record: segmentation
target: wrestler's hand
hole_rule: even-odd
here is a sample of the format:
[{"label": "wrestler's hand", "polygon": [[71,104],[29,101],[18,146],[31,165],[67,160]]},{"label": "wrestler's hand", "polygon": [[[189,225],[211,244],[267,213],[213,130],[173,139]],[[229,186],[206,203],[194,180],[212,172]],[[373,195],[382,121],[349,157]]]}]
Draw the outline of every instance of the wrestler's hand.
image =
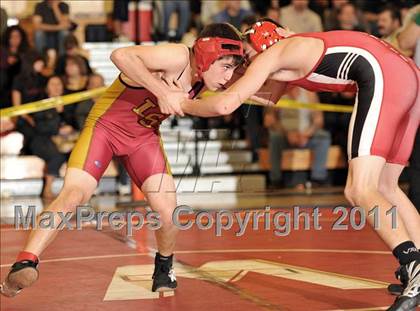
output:
[{"label": "wrestler's hand", "polygon": [[184,113],[181,108],[181,104],[186,98],[187,100],[189,96],[187,92],[183,90],[181,86],[178,81],[172,81],[172,83],[165,82],[169,87],[167,91],[158,98],[158,104],[160,109],[162,113],[167,114],[173,115],[184,116]]}]

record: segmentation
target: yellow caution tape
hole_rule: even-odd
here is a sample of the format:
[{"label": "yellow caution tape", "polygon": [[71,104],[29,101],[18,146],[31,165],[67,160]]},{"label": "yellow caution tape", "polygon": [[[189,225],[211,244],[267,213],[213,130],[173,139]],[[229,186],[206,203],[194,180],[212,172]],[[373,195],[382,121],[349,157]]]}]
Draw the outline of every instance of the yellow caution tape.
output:
[{"label": "yellow caution tape", "polygon": [[[298,109],[304,109],[317,110],[333,112],[338,112],[351,113],[353,110],[353,106],[345,105],[336,105],[321,103],[306,103],[288,99],[280,99],[273,107],[279,108]],[[259,105],[263,105],[261,104],[256,102],[252,102],[252,104]]]},{"label": "yellow caution tape", "polygon": [[[68,105],[102,95],[106,91],[107,87],[103,87],[94,89],[57,97],[50,98],[25,104],[8,108],[0,109],[0,118],[20,116],[18,115],[28,114],[50,109],[62,105]],[[299,109],[322,110],[320,111],[341,112],[350,113],[354,110],[352,106],[327,104],[321,103],[305,103],[287,99],[280,99],[273,107],[278,108]],[[249,100],[245,102],[248,104],[264,106],[263,104],[252,100]],[[216,93],[214,92],[207,91],[203,93],[203,97],[214,95]]]},{"label": "yellow caution tape", "polygon": [[95,97],[103,94],[108,87],[103,87],[85,91],[84,91],[62,96],[50,98],[21,105],[2,109],[0,109],[0,118],[13,117],[21,115],[26,114],[37,112],[50,109],[58,106],[62,106],[72,104]]},{"label": "yellow caution tape", "polygon": [[[305,109],[325,111],[334,112],[338,112],[351,113],[353,110],[353,106],[345,105],[337,105],[321,103],[306,103],[288,99],[280,99],[276,104],[270,107],[278,108],[295,109]],[[245,102],[247,104],[262,106],[268,106],[258,102],[250,99]],[[200,96],[205,97],[214,95],[218,92],[206,91]]]}]

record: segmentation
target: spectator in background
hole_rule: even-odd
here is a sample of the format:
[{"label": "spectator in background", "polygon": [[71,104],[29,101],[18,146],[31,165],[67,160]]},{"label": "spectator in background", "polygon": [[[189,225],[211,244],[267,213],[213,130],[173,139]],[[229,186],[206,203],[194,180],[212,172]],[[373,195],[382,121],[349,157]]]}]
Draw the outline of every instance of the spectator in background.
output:
[{"label": "spectator in background", "polygon": [[56,64],[55,69],[55,75],[65,75],[66,58],[70,56],[76,56],[76,55],[80,56],[83,60],[87,69],[87,74],[91,74],[92,70],[89,64],[88,57],[88,52],[81,48],[77,39],[73,34],[68,34],[64,40],[65,54],[59,57]]},{"label": "spectator in background", "polygon": [[343,5],[349,3],[349,1],[347,0],[332,0],[331,3],[331,8],[324,10],[324,29],[328,31],[329,30],[337,29],[338,27],[338,15],[340,10]]},{"label": "spectator in background", "polygon": [[114,0],[113,3],[113,11],[112,16],[113,26],[113,30],[115,38],[115,41],[125,42],[129,41],[128,37],[125,33],[124,35],[122,24],[128,21],[129,19],[129,4],[130,0]]},{"label": "spectator in background", "polygon": [[278,23],[280,23],[280,9],[275,7],[270,7],[267,9],[266,16],[266,17]]},{"label": "spectator in background", "polygon": [[[410,20],[398,37],[399,45],[404,49],[410,49],[415,51],[414,55],[414,59],[418,67],[420,67],[420,5],[413,8],[413,14]],[[413,150],[410,160],[409,173],[409,197],[420,214],[420,129],[417,133]]]},{"label": "spectator in background", "polygon": [[[184,0],[164,0],[163,3],[163,31],[165,36],[167,40],[174,41],[180,41],[182,37],[187,31],[188,27],[190,23],[190,18],[191,18],[189,2]],[[176,11],[178,15],[177,22],[177,26],[176,30],[172,29],[169,29],[169,24],[171,16]]]},{"label": "spectator in background", "polygon": [[60,55],[64,54],[64,39],[67,34],[71,26],[69,15],[69,8],[67,4],[58,0],[45,0],[36,5],[33,18],[33,22],[35,33],[35,46],[39,53],[42,53],[46,50],[51,49],[55,49]]},{"label": "spectator in background", "polygon": [[[46,84],[46,78],[41,73],[45,65],[44,59],[37,53],[33,51],[26,54],[22,61],[20,74],[15,77],[12,87],[12,100],[13,106],[19,106],[23,104],[43,99],[44,97],[44,92]],[[28,152],[27,148],[29,145],[34,133],[33,128],[36,126],[35,121],[31,115],[26,114],[18,117],[16,125],[17,130],[24,135],[24,153]]]},{"label": "spectator in background", "polygon": [[197,26],[194,20],[191,20],[191,22],[188,31],[183,36],[181,42],[187,46],[191,48],[192,48],[199,33],[198,27]]},{"label": "spectator in background", "polygon": [[[284,109],[280,110],[273,108],[268,108],[264,118],[264,124],[269,130],[269,144],[271,168],[270,173],[270,183],[273,188],[281,187],[284,183],[280,165],[283,150],[287,148],[310,148],[314,154],[311,170],[311,180],[313,185],[324,185],[327,183],[328,175],[326,164],[329,148],[331,144],[331,140],[329,132],[323,130],[323,113],[320,111],[301,109]],[[293,88],[288,91],[287,95],[292,99],[305,103],[319,102],[317,95],[301,88]]]},{"label": "spectator in background", "polygon": [[16,25],[7,28],[1,42],[0,55],[0,91],[1,89],[0,102],[1,108],[9,107],[12,105],[11,94],[12,85],[14,78],[20,73],[22,58],[23,60],[25,54],[29,51],[29,45],[26,33],[20,26]]},{"label": "spectator in background", "polygon": [[4,32],[6,31],[7,27],[8,16],[6,10],[4,8],[0,7],[0,37],[3,37]]},{"label": "spectator in background", "polygon": [[[52,136],[62,133],[66,133],[73,130],[70,126],[61,124],[61,119],[59,114],[63,109],[62,105],[59,107],[39,112],[33,114],[33,118],[35,122],[33,129],[33,136],[30,142],[29,147],[30,153],[41,158],[46,162],[46,174],[44,177],[44,184],[42,193],[42,197],[46,199],[50,199],[54,198],[52,187],[55,178],[59,176],[59,169],[66,160],[65,154],[61,153],[52,139]],[[45,90],[45,98],[55,97],[63,95],[64,87],[61,78],[57,76],[51,76],[47,82]]]},{"label": "spectator in background", "polygon": [[323,30],[322,24],[320,16],[308,8],[309,0],[292,0],[291,4],[281,9],[280,18],[281,24],[286,25],[294,32],[298,33],[307,32],[318,32]]},{"label": "spectator in background", "polygon": [[[249,105],[246,103],[242,105],[240,109],[244,117],[244,123],[245,131],[252,153],[252,162],[258,162],[258,149],[261,148],[262,143],[263,131],[262,122],[263,124],[263,108],[259,106],[253,105]],[[257,20],[256,15],[250,15],[245,18],[242,22],[240,30],[243,33],[251,27]],[[277,13],[280,10],[275,9]]]},{"label": "spectator in background", "polygon": [[231,0],[224,1],[225,9],[217,14],[213,18],[213,22],[218,23],[224,23],[222,22],[230,23],[238,29],[240,29],[242,20],[246,17],[253,14],[250,10],[244,9],[241,6],[241,1]]},{"label": "spectator in background", "polygon": [[[86,118],[95,102],[97,98],[97,97],[78,103],[75,109],[75,115],[77,126],[78,129],[82,129],[84,125]],[[98,88],[105,86],[105,84],[103,76],[99,74],[95,73],[94,73],[89,76],[88,82],[87,89],[90,90]]]},{"label": "spectator in background", "polygon": [[361,25],[360,26],[360,21],[358,20],[356,8],[353,3],[345,3],[338,9],[337,22],[338,20],[337,28],[334,30],[342,30],[361,31],[365,31]]},{"label": "spectator in background", "polygon": [[388,42],[399,51],[406,56],[411,57],[412,53],[412,49],[403,50],[400,46],[398,40],[399,32],[400,34],[402,24],[400,10],[395,7],[391,5],[386,5],[388,6],[383,7],[378,15],[378,19],[377,24],[379,33],[382,39]]},{"label": "spectator in background", "polygon": [[[264,118],[264,126],[268,128],[270,135],[269,144],[271,168],[270,173],[270,183],[273,188],[277,188],[283,186],[284,182],[280,166],[282,153],[286,148],[310,148],[314,155],[311,170],[311,181],[314,186],[327,184],[328,178],[328,174],[326,166],[328,153],[331,142],[330,133],[324,130],[324,120],[322,111],[309,110],[303,109],[285,109],[279,110],[275,108],[268,108]],[[300,88],[292,88],[287,93],[287,97],[305,103],[319,102],[318,98],[316,94]]]},{"label": "spectator in background", "polygon": [[[63,78],[64,84],[64,93],[65,95],[83,91],[87,89],[88,79],[87,68],[85,62],[81,56],[76,55],[72,56],[67,56],[66,61],[65,74]],[[79,130],[76,119],[75,110],[76,105],[66,105],[62,114],[62,116],[65,122],[70,125]]]}]

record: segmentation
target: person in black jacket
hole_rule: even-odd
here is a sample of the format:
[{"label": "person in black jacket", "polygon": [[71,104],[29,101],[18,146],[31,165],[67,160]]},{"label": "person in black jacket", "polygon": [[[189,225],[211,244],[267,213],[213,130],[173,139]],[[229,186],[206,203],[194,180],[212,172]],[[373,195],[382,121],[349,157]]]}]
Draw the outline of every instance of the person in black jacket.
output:
[{"label": "person in black jacket", "polygon": [[[29,146],[31,154],[35,155],[43,159],[46,163],[46,174],[44,178],[44,184],[42,196],[47,199],[53,198],[52,185],[54,181],[55,177],[59,176],[59,169],[66,160],[66,155],[60,152],[52,139],[52,136],[73,131],[73,129],[68,125],[62,125],[60,114],[63,109],[62,105],[59,107],[39,112],[33,114],[33,117],[35,125],[33,128],[33,136],[30,142]],[[51,76],[48,80],[46,88],[46,98],[54,97],[63,95],[64,89],[63,82],[59,76]]]}]

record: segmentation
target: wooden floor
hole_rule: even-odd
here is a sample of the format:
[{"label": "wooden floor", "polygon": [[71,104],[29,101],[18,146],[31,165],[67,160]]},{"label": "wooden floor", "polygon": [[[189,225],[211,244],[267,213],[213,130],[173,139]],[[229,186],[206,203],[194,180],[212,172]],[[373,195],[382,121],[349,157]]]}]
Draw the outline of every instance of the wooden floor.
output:
[{"label": "wooden floor", "polygon": [[[331,230],[340,215],[333,214],[332,207],[346,202],[338,190],[334,189],[314,194],[286,193],[261,194],[241,201],[246,203],[231,207],[242,220],[246,212],[256,212],[271,204],[272,208],[268,218],[272,221],[275,214],[292,215],[294,205],[306,206],[300,211],[312,213],[314,206],[321,206],[320,230],[315,230],[313,221],[308,231],[303,228],[303,217],[291,230],[289,235],[276,236],[274,223],[265,231],[263,219],[258,222],[258,230],[253,230],[251,223],[240,238],[235,235],[240,229],[236,220],[231,230],[222,232],[221,238],[216,236],[214,228],[207,230],[198,230],[196,226],[179,233],[175,256],[175,268],[179,285],[177,291],[163,294],[151,293],[151,276],[153,269],[153,255],[156,248],[152,231],[146,229],[138,230],[132,238],[126,238],[122,232],[114,231],[107,227],[102,231],[97,231],[91,226],[86,226],[80,231],[63,231],[41,257],[40,278],[34,286],[25,290],[15,298],[1,298],[1,310],[203,310],[292,310],[296,311],[321,310],[385,310],[393,301],[393,297],[386,293],[387,284],[394,281],[393,274],[397,263],[372,228],[366,226],[360,230]],[[16,230],[9,224],[2,224],[1,229],[1,278],[3,279],[28,235],[28,231]],[[12,198],[7,206],[15,204],[20,200]],[[113,203],[112,197],[101,199]],[[208,202],[209,210],[213,203]]]}]

